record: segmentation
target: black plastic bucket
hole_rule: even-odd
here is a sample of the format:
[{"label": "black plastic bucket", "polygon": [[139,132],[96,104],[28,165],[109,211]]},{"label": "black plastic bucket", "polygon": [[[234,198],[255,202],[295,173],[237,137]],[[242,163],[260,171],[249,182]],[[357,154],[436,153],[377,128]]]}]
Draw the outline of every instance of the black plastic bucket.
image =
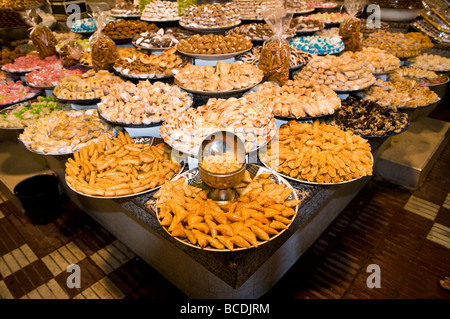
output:
[{"label": "black plastic bucket", "polygon": [[58,178],[54,175],[37,175],[22,181],[15,186],[14,191],[15,196],[19,199],[26,213],[33,224],[46,224],[54,220],[61,215],[62,210],[61,207],[61,202],[58,185]]}]

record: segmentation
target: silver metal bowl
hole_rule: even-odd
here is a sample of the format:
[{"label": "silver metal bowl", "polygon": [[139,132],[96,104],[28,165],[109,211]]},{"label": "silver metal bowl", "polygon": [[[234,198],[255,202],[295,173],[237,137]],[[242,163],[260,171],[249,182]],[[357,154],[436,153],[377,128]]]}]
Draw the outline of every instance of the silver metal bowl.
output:
[{"label": "silver metal bowl", "polygon": [[[198,158],[199,162],[198,169],[203,182],[213,189],[208,194],[209,198],[218,202],[232,202],[236,200],[238,196],[237,192],[232,188],[241,182],[244,176],[246,167],[245,158],[246,155],[243,141],[236,135],[227,131],[219,131],[210,135],[203,140],[199,149]],[[232,154],[241,165],[236,171],[224,173],[217,173],[208,171],[203,168],[201,164],[203,158],[212,155],[221,155],[225,153]]]}]

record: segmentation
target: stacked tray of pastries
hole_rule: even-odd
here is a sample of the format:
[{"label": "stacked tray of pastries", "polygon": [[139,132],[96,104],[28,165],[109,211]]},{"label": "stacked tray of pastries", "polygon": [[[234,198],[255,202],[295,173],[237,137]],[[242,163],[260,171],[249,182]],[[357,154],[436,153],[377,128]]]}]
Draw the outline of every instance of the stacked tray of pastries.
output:
[{"label": "stacked tray of pastries", "polygon": [[373,160],[370,145],[366,139],[349,131],[345,131],[317,120],[312,123],[305,122],[301,123],[292,120],[282,125],[266,148],[260,150],[259,155],[262,162],[266,165],[290,179],[313,184],[335,184],[347,182],[372,174]]},{"label": "stacked tray of pastries", "polygon": [[[220,205],[207,197],[209,190],[198,185],[196,180],[183,175],[165,183],[154,195],[156,199],[155,210],[160,224],[172,237],[191,247],[216,252],[222,252],[237,251],[257,247],[274,239],[288,229],[296,215],[300,201],[297,197],[291,185],[267,169],[251,164],[251,168],[247,168],[242,182],[235,187],[240,197],[236,202]],[[147,201],[146,206],[153,207],[151,203]]]},{"label": "stacked tray of pastries", "polygon": [[450,72],[450,58],[434,54],[423,53],[416,57],[409,59],[409,61],[413,67],[419,68],[432,71]]},{"label": "stacked tray of pastries", "polygon": [[74,191],[86,196],[105,198],[117,198],[137,195],[154,190],[181,171],[184,166],[171,156],[171,148],[162,143],[154,145],[153,140],[142,142],[138,139],[131,138],[127,132],[119,131],[116,137],[112,138],[105,134],[101,135],[96,143],[91,142],[74,153],[73,158],[69,158],[65,164],[66,182]]},{"label": "stacked tray of pastries", "polygon": [[373,74],[383,74],[391,72],[401,67],[401,60],[394,55],[389,53],[384,50],[373,47],[363,47],[361,51],[353,52],[349,51],[343,53],[343,56],[355,57],[358,59],[362,59],[366,61],[370,67]]},{"label": "stacked tray of pastries", "polygon": [[[295,69],[301,66],[306,65],[313,56],[312,54],[302,51],[292,46],[289,46],[290,54],[289,61],[289,65],[290,69]],[[237,60],[242,62],[251,64],[258,65],[261,54],[262,46],[254,46],[251,50],[244,53],[236,57]]]},{"label": "stacked tray of pastries", "polygon": [[176,47],[178,51],[185,54],[206,55],[212,55],[227,54],[245,51],[251,49],[253,45],[251,41],[241,34],[233,34],[223,35],[210,33],[205,35],[196,34],[186,39],[180,40]]},{"label": "stacked tray of pastries", "polygon": [[196,108],[190,108],[174,115],[170,115],[162,125],[160,129],[160,133],[165,142],[177,150],[195,157],[197,156],[199,147],[204,138],[217,131],[226,130],[234,133],[241,138],[245,145],[246,152],[249,152],[267,143],[275,133],[276,129],[275,123],[275,119],[270,109],[252,101],[249,101],[244,98],[233,98],[225,99],[210,98],[206,104]]},{"label": "stacked tray of pastries", "polygon": [[433,91],[429,87],[420,85],[415,81],[405,78],[399,78],[389,81],[382,81],[381,79],[377,79],[373,86],[361,92],[363,100],[368,100],[375,101],[382,105],[405,109],[423,107],[431,105],[439,101],[440,97]]},{"label": "stacked tray of pastries", "polygon": [[36,100],[21,103],[5,108],[0,111],[0,128],[13,129],[22,129],[30,125],[35,123],[36,120],[49,115],[54,111],[65,108],[65,105],[57,102],[55,98],[51,96],[49,97],[38,96]]},{"label": "stacked tray of pastries", "polygon": [[188,64],[181,69],[175,76],[175,83],[184,89],[197,92],[229,92],[235,90],[250,88],[261,82],[263,79],[263,71],[256,66],[251,64],[241,63],[232,63],[219,61],[215,67],[209,65],[203,66]]},{"label": "stacked tray of pastries", "polygon": [[95,140],[100,136],[104,134],[112,135],[112,131],[109,125],[100,120],[97,110],[93,109],[85,110],[61,110],[52,112],[49,116],[37,120],[34,124],[29,126],[24,129],[23,133],[19,135],[19,139],[29,150],[40,154],[49,155],[55,155],[70,154],[86,145],[90,141]]},{"label": "stacked tray of pastries", "polygon": [[335,91],[342,91],[344,92],[361,90],[371,86],[376,80],[368,63],[362,58],[351,57],[347,55],[340,56],[328,55],[324,56],[314,56],[302,70],[294,75],[295,80],[313,81],[315,85],[321,85],[325,84]]},{"label": "stacked tray of pastries", "polygon": [[158,82],[151,83],[148,81],[141,81],[136,85],[130,82],[116,84],[110,88],[109,94],[104,97],[98,105],[98,110],[102,118],[117,125],[128,125],[143,126],[160,122],[166,119],[170,115],[175,115],[191,106],[193,102],[192,97],[186,92],[174,85]]},{"label": "stacked tray of pastries", "polygon": [[257,103],[270,108],[275,116],[297,119],[307,117],[315,117],[334,114],[333,113],[341,107],[341,100],[334,91],[325,85],[315,85],[311,82],[301,81],[293,81],[289,80],[286,85],[280,86],[271,82],[266,82],[262,83],[257,91],[248,93],[243,96],[248,100],[254,101]]},{"label": "stacked tray of pastries", "polygon": [[169,49],[165,49],[160,55],[154,54],[140,54],[131,58],[120,59],[114,66],[114,70],[124,77],[140,79],[155,79],[173,76],[174,71],[183,67],[187,62],[177,53],[175,47]]},{"label": "stacked tray of pastries", "polygon": [[239,24],[241,21],[239,17],[239,13],[234,3],[222,3],[224,4],[219,3],[192,5],[186,8],[179,22],[182,27],[204,30],[220,28],[230,28]]},{"label": "stacked tray of pastries", "polygon": [[94,70],[90,70],[82,74],[76,74],[68,76],[59,81],[55,87],[53,93],[58,99],[70,101],[90,101],[99,99],[108,93],[108,88],[111,84],[124,82],[121,78],[110,73],[110,72],[103,70],[96,72]]}]

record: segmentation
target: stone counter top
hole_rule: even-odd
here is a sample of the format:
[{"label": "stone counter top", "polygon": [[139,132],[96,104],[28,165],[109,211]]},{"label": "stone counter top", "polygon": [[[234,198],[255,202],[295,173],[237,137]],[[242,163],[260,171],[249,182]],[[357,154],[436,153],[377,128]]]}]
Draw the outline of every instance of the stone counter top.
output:
[{"label": "stone counter top", "polygon": [[[152,229],[152,230],[191,257],[233,288],[237,289],[266,261],[296,232],[304,226],[314,215],[319,209],[323,205],[329,201],[337,190],[342,187],[352,187],[352,183],[332,186],[313,186],[291,181],[289,180],[301,200],[297,216],[289,228],[279,236],[269,242],[258,247],[249,249],[232,252],[212,252],[193,248],[178,241],[171,237],[160,225],[155,212],[150,206],[154,202],[153,195],[155,192],[133,197],[118,199],[114,200],[139,221]],[[386,140],[385,138],[372,139],[370,143],[375,160],[379,155],[377,151]],[[371,177],[363,177],[368,180]],[[359,190],[355,188],[355,193]],[[261,165],[261,163],[254,163]]]}]

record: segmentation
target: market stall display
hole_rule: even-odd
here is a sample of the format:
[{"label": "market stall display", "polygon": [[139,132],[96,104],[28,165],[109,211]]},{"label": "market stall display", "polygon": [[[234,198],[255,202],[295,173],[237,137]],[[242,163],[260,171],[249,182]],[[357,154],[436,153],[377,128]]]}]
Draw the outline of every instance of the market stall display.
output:
[{"label": "market stall display", "polygon": [[180,26],[193,31],[208,31],[225,30],[236,26],[240,24],[239,13],[235,5],[231,2],[221,4],[217,3],[209,4],[193,5],[186,8],[179,22]]},{"label": "market stall display", "polygon": [[90,70],[82,74],[76,74],[65,77],[58,82],[54,89],[53,94],[56,97],[61,101],[75,103],[98,103],[102,97],[109,93],[108,88],[115,83],[121,83],[124,81],[119,77],[115,76],[109,72],[103,70],[96,72],[94,70]]},{"label": "market stall display", "polygon": [[193,157],[197,157],[200,145],[204,138],[217,131],[225,130],[233,132],[244,142],[246,152],[250,152],[268,143],[276,131],[275,119],[270,109],[254,102],[248,101],[244,98],[232,98],[226,99],[210,98],[206,104],[196,108],[190,108],[174,115],[170,115],[163,123],[160,129],[160,133],[165,142],[175,149]]},{"label": "market stall display", "polygon": [[367,176],[372,175],[373,159],[370,145],[367,140],[350,131],[346,131],[317,120],[312,123],[299,123],[293,120],[281,126],[276,135],[267,146],[259,151],[259,157],[264,164],[289,179],[309,184],[321,185],[346,183]]},{"label": "market stall display", "polygon": [[193,98],[186,92],[174,85],[158,82],[141,81],[136,85],[130,82],[126,82],[112,86],[108,95],[104,96],[97,105],[100,116],[111,124],[115,125],[133,127],[145,127],[159,125],[170,115],[174,116],[178,113],[187,109],[193,104]]},{"label": "market stall display", "polygon": [[408,115],[389,106],[379,104],[373,101],[365,100],[360,100],[354,97],[349,97],[342,101],[342,107],[333,114],[329,124],[337,127],[345,131],[350,131],[354,133],[367,138],[380,137],[386,137],[396,135],[406,131],[409,125]]},{"label": "market stall display", "polygon": [[65,179],[68,186],[77,193],[85,196],[99,198],[119,198],[140,195],[158,189],[161,185],[175,176],[182,171],[184,164],[172,157],[171,149],[163,143],[154,144],[152,139],[142,143],[137,139],[131,138],[127,132],[120,131],[114,139],[105,134],[99,136],[97,143],[91,142],[74,152],[73,157],[66,162],[65,173]]},{"label": "market stall display", "polygon": [[381,79],[377,79],[373,86],[361,92],[360,92],[363,100],[369,100],[374,101],[384,106],[388,106],[395,107],[399,109],[407,109],[425,107],[432,105],[440,100],[439,96],[428,87],[419,85],[414,81],[405,78],[401,78],[391,81],[382,81]]},{"label": "market stall display", "polygon": [[313,82],[308,83],[304,81],[288,81],[287,85],[281,86],[269,82],[265,82],[258,86],[262,88],[255,87],[256,91],[244,94],[244,98],[262,105],[271,109],[276,118],[291,119],[300,119],[321,117],[332,114],[341,107],[341,100],[334,91],[325,85],[314,85]]},{"label": "market stall display", "polygon": [[320,55],[335,54],[342,52],[344,50],[345,46],[341,38],[336,36],[330,37],[326,37],[313,35],[311,36],[306,36],[296,37],[290,40],[289,43],[292,46],[307,53]]},{"label": "market stall display", "polygon": [[141,20],[146,21],[153,22],[176,21],[180,20],[181,17],[178,12],[178,3],[175,1],[158,0],[154,0],[147,4],[141,14]]},{"label": "market stall display", "polygon": [[0,128],[5,129],[23,129],[28,126],[33,124],[41,118],[48,116],[53,112],[57,110],[61,110],[66,108],[65,104],[58,103],[54,97],[48,97],[38,96],[36,100],[21,103],[5,108],[0,111]]},{"label": "market stall display", "polygon": [[[293,46],[289,46],[290,53],[289,62],[289,66],[290,70],[295,70],[307,64],[313,55],[297,49]],[[257,65],[259,64],[259,62],[262,46],[255,46],[251,50],[236,57],[237,60],[246,63]]]},{"label": "market stall display", "polygon": [[37,154],[50,155],[67,155],[79,150],[90,141],[97,141],[100,136],[104,134],[112,135],[112,128],[100,120],[96,109],[89,109],[87,110],[61,110],[52,112],[49,116],[41,118],[32,125],[25,128],[23,132],[19,135],[19,139],[25,146],[29,150]]},{"label": "market stall display", "polygon": [[31,88],[25,85],[20,80],[15,82],[11,81],[4,83],[0,83],[0,107],[4,107],[12,105],[21,102],[27,101],[35,98],[42,93],[41,90]]},{"label": "market stall display", "polygon": [[[196,169],[187,172],[172,181],[166,182],[154,196],[156,198],[157,216],[162,227],[177,240],[192,247],[214,252],[227,252],[255,248],[272,240],[288,229],[297,214],[297,206],[300,202],[290,184],[285,180],[267,169],[250,164],[245,178],[237,188],[240,195],[238,201],[220,206],[215,202],[207,198],[207,193]],[[199,210],[205,214],[198,214]]]},{"label": "market stall display", "polygon": [[369,87],[374,84],[376,79],[372,73],[369,64],[363,59],[358,59],[354,57],[344,56],[327,55],[323,56],[316,56],[311,59],[306,66],[302,68],[299,72],[295,73],[293,77],[295,80],[312,81],[316,85],[326,85],[337,92],[343,92],[358,91]]},{"label": "market stall display", "polygon": [[259,83],[263,80],[263,73],[258,67],[251,64],[222,62],[220,60],[215,67],[207,65],[203,66],[193,65],[189,63],[180,70],[175,76],[175,83],[182,88],[193,93],[230,93],[249,89]]}]

